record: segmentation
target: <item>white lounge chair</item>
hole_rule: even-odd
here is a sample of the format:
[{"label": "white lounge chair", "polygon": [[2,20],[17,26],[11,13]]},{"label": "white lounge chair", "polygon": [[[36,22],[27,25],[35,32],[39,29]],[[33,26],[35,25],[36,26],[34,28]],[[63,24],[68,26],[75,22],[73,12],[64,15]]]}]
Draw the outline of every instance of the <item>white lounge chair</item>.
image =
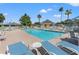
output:
[{"label": "white lounge chair", "polygon": [[0,41],[5,40],[7,38],[5,36],[1,35],[0,37]]},{"label": "white lounge chair", "polygon": [[70,31],[70,34],[71,38],[76,38],[75,35],[76,34],[72,31]]}]

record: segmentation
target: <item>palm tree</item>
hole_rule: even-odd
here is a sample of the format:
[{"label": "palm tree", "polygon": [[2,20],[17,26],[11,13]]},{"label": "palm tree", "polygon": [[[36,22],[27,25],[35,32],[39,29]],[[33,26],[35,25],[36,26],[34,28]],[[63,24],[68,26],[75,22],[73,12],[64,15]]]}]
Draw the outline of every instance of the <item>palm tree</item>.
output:
[{"label": "palm tree", "polygon": [[68,21],[69,17],[72,13],[71,8],[70,10],[66,10],[65,13],[66,16],[67,14],[67,19]]},{"label": "palm tree", "polygon": [[1,23],[5,20],[5,16],[1,13],[0,14],[0,23]]},{"label": "palm tree", "polygon": [[3,23],[4,19],[5,21],[5,16],[1,13],[0,14],[0,23]]},{"label": "palm tree", "polygon": [[[72,13],[71,8],[69,11],[68,8],[65,12],[65,15],[67,15],[67,21],[71,20],[69,18],[69,17]],[[67,23],[67,28],[69,32],[71,30],[69,28],[73,27],[70,25],[73,23],[70,24],[71,21]],[[68,25],[68,23],[69,23],[69,24]]]},{"label": "palm tree", "polygon": [[39,25],[40,23],[40,19],[43,17],[39,14],[38,13],[37,17],[39,21]]},{"label": "palm tree", "polygon": [[61,11],[61,22],[62,20],[62,19],[63,7],[60,7],[59,10],[60,13]]}]

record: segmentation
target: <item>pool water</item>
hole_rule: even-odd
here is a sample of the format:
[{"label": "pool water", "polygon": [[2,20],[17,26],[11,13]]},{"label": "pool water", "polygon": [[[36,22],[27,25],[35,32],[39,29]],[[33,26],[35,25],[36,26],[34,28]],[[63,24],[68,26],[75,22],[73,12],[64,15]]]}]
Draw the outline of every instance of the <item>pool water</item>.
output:
[{"label": "pool water", "polygon": [[25,32],[30,34],[41,39],[45,41],[49,41],[48,40],[56,38],[61,36],[65,33],[60,32],[50,31],[43,30],[33,29],[25,29]]}]

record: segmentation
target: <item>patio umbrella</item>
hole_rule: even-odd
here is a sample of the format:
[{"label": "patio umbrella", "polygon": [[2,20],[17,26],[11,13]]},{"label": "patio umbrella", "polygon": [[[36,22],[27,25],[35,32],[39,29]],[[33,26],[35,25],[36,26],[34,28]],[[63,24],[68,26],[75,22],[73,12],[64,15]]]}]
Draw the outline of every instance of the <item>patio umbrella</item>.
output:
[{"label": "patio umbrella", "polygon": [[37,48],[42,46],[43,45],[39,42],[35,42],[37,43],[33,43],[32,48]]}]

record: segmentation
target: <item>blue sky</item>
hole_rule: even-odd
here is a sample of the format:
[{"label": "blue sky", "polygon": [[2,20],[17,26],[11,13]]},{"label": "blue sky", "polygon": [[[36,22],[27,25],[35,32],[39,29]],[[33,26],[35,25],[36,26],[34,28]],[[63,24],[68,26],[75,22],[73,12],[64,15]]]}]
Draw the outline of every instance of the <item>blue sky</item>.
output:
[{"label": "blue sky", "polygon": [[[32,3],[0,3],[0,13],[3,13],[5,15],[6,19],[4,22],[4,23],[13,22],[19,22],[20,17],[26,13],[31,17],[31,20],[33,23],[38,21],[37,15],[39,14],[43,15],[42,16],[41,22],[47,19],[48,19],[54,22],[59,22],[60,20],[60,16],[61,18],[60,12],[58,10],[62,5],[64,8],[64,10],[68,9],[72,9],[72,15],[70,15],[70,18],[75,18],[73,17],[79,16],[79,4],[77,4],[73,3],[75,4],[71,3],[66,4],[68,3],[64,4],[66,3],[34,3],[36,4]],[[64,19],[65,21],[66,17],[63,13],[63,21]],[[66,11],[62,12],[65,13],[65,12]]]}]

